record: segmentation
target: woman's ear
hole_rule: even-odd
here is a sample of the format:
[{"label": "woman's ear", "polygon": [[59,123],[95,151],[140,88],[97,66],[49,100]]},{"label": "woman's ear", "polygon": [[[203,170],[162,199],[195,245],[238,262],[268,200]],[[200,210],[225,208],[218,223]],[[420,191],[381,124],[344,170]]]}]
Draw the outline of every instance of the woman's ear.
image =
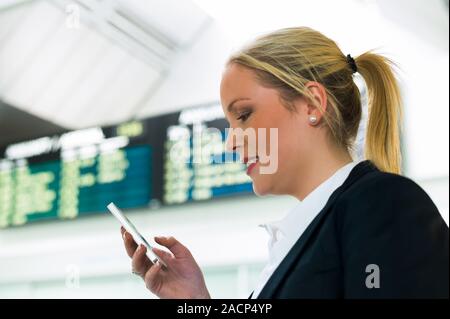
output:
[{"label": "woman's ear", "polygon": [[327,95],[325,87],[321,84],[317,82],[311,81],[306,83],[305,87],[309,92],[310,96],[307,100],[307,113],[309,124],[314,126],[320,123],[325,112],[327,107]]}]

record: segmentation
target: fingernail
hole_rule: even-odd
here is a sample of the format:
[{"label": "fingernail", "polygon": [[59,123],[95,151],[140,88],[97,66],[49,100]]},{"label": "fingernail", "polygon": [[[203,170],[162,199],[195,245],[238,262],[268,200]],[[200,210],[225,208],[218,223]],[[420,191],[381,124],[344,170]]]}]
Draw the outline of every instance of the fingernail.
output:
[{"label": "fingernail", "polygon": [[123,239],[126,240],[126,231],[125,231],[122,236],[123,236]]}]

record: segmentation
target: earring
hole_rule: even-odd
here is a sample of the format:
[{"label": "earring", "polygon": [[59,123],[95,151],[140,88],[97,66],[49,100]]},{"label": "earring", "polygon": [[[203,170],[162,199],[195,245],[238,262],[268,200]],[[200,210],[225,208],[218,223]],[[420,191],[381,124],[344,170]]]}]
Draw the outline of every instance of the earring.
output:
[{"label": "earring", "polygon": [[309,117],[309,121],[311,124],[315,124],[317,121],[317,117],[315,116],[311,116]]}]

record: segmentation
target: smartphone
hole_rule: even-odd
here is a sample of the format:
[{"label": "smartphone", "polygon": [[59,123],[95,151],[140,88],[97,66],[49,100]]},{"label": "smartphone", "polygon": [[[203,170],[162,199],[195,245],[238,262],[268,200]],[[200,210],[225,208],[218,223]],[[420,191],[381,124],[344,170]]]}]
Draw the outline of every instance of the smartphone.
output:
[{"label": "smartphone", "polygon": [[115,216],[128,233],[130,233],[136,244],[146,246],[147,250],[146,249],[146,254],[149,259],[153,263],[159,262],[166,267],[168,266],[154,254],[152,250],[152,247],[147,241],[139,232],[136,228],[130,221],[120,210],[115,204],[111,202],[111,203],[107,205],[108,210]]}]

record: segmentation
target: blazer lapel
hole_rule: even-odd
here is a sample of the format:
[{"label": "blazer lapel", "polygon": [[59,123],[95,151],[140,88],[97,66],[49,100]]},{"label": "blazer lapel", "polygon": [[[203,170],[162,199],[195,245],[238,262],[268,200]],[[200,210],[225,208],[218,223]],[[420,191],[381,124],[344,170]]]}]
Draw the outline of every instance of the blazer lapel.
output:
[{"label": "blazer lapel", "polygon": [[325,206],[315,218],[300,237],[272,275],[258,296],[257,299],[267,299],[272,298],[276,290],[291,268],[301,255],[307,243],[311,236],[319,226],[340,194],[365,174],[376,169],[370,161],[363,161],[354,167],[349,176],[342,185],[333,192]]}]

